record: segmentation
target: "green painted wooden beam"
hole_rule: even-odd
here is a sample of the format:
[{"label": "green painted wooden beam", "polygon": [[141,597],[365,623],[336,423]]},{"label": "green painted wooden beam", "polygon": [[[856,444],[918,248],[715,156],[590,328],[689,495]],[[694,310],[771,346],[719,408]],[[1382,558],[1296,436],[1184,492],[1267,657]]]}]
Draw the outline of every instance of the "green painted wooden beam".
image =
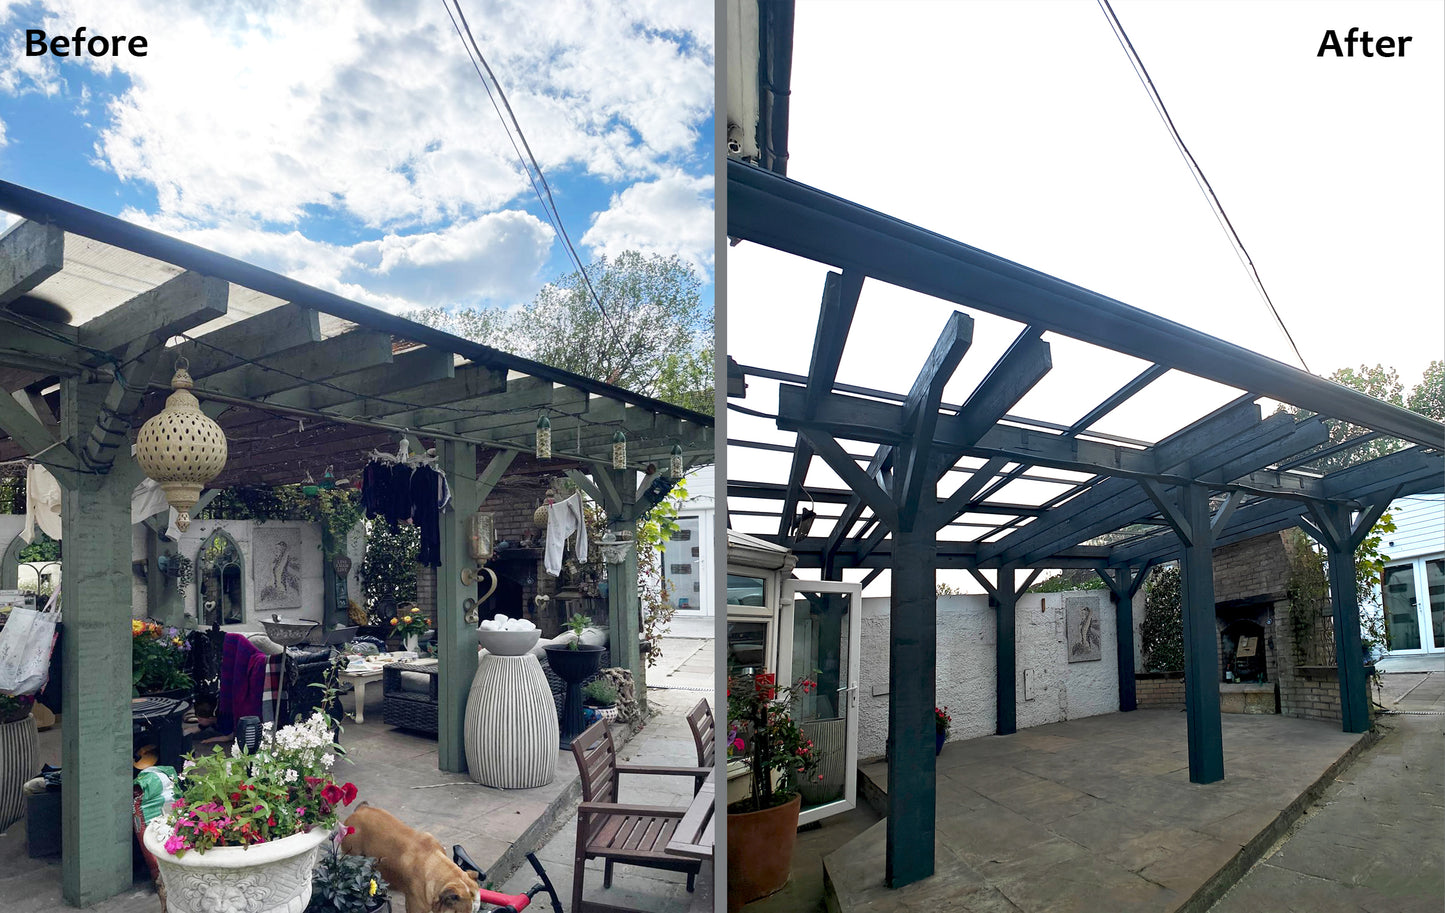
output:
[{"label": "green painted wooden beam", "polygon": [[449,352],[432,349],[421,349],[396,354],[392,362],[332,377],[330,382],[348,392],[325,387],[313,386],[286,391],[266,397],[267,403],[323,410],[355,402],[358,398],[371,397],[405,400],[404,390],[453,378],[455,374],[455,356]]},{"label": "green painted wooden beam", "polygon": [[1211,783],[1224,778],[1224,768],[1218,675],[1219,664],[1212,563],[1214,534],[1211,529],[1208,491],[1200,486],[1189,486],[1178,495],[1180,512],[1194,534],[1184,550],[1182,562],[1181,597],[1184,633],[1186,707],[1190,782]]},{"label": "green painted wooden beam", "polygon": [[172,356],[188,358],[190,374],[197,380],[234,368],[242,363],[242,359],[260,359],[283,349],[322,341],[317,311],[287,303],[212,331],[194,341],[185,342],[170,349]]},{"label": "green painted wooden beam", "polygon": [[109,352],[127,348],[133,341],[156,336],[162,340],[225,316],[228,307],[229,285],[223,280],[186,271],[88,321],[79,328],[78,341],[88,348]]},{"label": "green painted wooden beam", "polygon": [[64,265],[64,231],[57,226],[27,220],[0,238],[0,305],[4,305],[28,293],[46,279],[60,271]]},{"label": "green painted wooden beam", "polygon": [[74,469],[80,464],[65,446],[54,446],[58,440],[44,424],[13,396],[0,393],[0,428],[30,455],[46,451],[43,461],[57,467]]},{"label": "green painted wooden beam", "polygon": [[422,386],[410,386],[397,392],[390,397],[408,404],[404,406],[393,403],[364,400],[337,406],[326,410],[336,415],[383,420],[413,427],[414,423],[396,420],[390,417],[416,409],[456,403],[500,393],[506,388],[506,371],[485,365],[467,364],[453,369],[453,375],[450,379],[438,380]]},{"label": "green painted wooden beam", "polygon": [[323,381],[367,367],[392,363],[392,342],[389,334],[372,330],[357,330],[317,342],[291,347],[261,359],[261,365],[243,364],[211,376],[200,386],[217,392],[257,399],[285,390],[306,386],[308,382]]}]

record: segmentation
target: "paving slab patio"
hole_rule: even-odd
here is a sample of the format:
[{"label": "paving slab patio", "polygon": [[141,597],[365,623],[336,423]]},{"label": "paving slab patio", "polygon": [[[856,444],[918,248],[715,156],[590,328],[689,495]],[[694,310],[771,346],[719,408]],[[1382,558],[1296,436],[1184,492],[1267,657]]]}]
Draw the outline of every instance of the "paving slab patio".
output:
[{"label": "paving slab patio", "polygon": [[1251,913],[1258,910],[1324,913],[1439,911],[1445,898],[1445,725],[1445,673],[1385,675],[1381,691],[1385,705],[1395,712],[1383,715],[1378,724],[1384,736],[1331,784],[1321,799],[1212,909],[1213,913]]},{"label": "paving slab patio", "polygon": [[[947,743],[938,760],[936,875],[895,891],[883,886],[886,820],[881,820],[823,859],[827,907],[834,911],[1071,911],[1189,911],[1205,909],[1272,845],[1370,739],[1341,732],[1338,725],[1275,716],[1223,715],[1226,779],[1207,785],[1189,783],[1185,715],[1177,711],[1140,711],[1087,718],[1028,729],[1013,735]],[[886,815],[887,764],[881,761],[860,766],[864,795],[878,796]]]}]

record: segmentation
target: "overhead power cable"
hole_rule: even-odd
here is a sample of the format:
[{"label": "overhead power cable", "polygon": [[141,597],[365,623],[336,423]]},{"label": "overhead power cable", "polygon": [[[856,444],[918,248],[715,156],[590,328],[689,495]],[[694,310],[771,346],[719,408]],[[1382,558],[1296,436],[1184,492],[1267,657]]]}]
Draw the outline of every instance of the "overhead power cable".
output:
[{"label": "overhead power cable", "polygon": [[1298,347],[1273,303],[1252,259],[1209,182],[1179,133],[1144,65],[1108,0],[1097,0],[1121,47],[1128,57],[1137,75],[1191,171],[1192,175],[1209,202],[1217,220],[1232,240],[1237,255],[1246,268],[1279,328],[1289,343],[1298,361],[1306,371],[1310,370]]},{"label": "overhead power cable", "polygon": [[[501,85],[481,51],[458,0],[443,0],[443,4],[480,79],[542,207],[582,279],[589,295],[603,317],[619,348],[625,350],[620,334],[595,289],[567,233],[544,174],[534,155]],[[498,98],[506,111],[505,116],[498,106]]]}]

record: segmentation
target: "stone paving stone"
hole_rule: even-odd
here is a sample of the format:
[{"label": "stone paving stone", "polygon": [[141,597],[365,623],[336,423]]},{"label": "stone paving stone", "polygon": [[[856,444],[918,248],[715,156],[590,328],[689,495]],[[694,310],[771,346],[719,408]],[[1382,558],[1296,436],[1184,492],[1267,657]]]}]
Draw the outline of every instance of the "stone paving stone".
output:
[{"label": "stone paving stone", "polygon": [[[949,875],[941,865],[934,877],[895,891],[882,887],[885,824],[876,826],[824,858],[841,910],[972,909],[987,896],[1011,905],[1003,909],[1030,911],[1176,910],[1226,867],[1361,738],[1330,724],[1277,717],[1228,716],[1223,719],[1226,778],[1216,784],[1192,784],[1188,778],[1185,715],[1171,711],[1137,711],[1052,724],[1012,735],[948,743],[939,761],[937,848],[957,856],[997,894],[992,896],[969,877],[947,889]],[[864,776],[886,791],[886,763],[863,765]]]}]

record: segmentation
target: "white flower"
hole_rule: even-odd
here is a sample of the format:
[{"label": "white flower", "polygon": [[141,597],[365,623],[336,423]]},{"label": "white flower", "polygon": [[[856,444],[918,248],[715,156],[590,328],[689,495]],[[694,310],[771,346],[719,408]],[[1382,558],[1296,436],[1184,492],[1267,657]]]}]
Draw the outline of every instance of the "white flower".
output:
[{"label": "white flower", "polygon": [[328,753],[322,755],[321,762],[325,768],[330,769],[334,763],[335,759],[333,754]]},{"label": "white flower", "polygon": [[294,769],[288,769],[285,772],[283,779],[285,783],[290,784],[296,782],[299,778],[298,772]]}]

